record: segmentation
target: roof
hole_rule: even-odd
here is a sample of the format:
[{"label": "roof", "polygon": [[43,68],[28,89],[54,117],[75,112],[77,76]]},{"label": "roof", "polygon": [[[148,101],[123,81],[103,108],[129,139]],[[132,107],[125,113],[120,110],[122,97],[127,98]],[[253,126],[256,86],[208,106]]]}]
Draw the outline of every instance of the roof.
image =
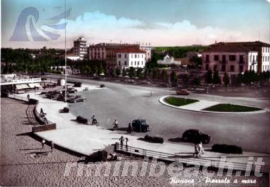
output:
[{"label": "roof", "polygon": [[270,47],[270,44],[264,43],[265,42],[256,41],[254,42],[221,42],[210,45],[209,48],[204,51],[205,52],[244,52],[257,51],[262,47]]},{"label": "roof", "polygon": [[139,48],[133,48],[127,47],[129,48],[125,48],[117,50],[116,53],[146,53],[146,51],[138,49]]}]

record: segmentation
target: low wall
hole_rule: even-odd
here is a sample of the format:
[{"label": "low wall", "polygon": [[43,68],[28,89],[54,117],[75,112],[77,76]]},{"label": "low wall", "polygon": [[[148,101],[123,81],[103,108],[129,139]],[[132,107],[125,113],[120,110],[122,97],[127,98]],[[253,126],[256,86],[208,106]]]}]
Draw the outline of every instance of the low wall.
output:
[{"label": "low wall", "polygon": [[33,133],[38,132],[46,131],[51,130],[55,130],[56,129],[56,125],[54,122],[53,124],[49,124],[36,126],[32,127],[32,131]]}]

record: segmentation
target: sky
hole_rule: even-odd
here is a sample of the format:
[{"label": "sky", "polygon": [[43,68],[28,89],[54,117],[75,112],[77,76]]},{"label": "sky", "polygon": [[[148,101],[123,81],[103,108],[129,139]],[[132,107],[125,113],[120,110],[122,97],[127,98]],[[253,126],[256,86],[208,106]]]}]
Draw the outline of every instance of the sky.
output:
[{"label": "sky", "polygon": [[44,46],[48,48],[66,48],[71,48],[74,40],[80,37],[84,38],[88,44],[95,44],[103,42],[112,43],[139,43],[144,45],[161,46],[208,45],[217,42],[248,41],[261,41],[270,43],[270,0],[157,0],[51,0],[41,1],[39,0],[1,0],[1,43],[2,47],[22,48],[40,48]]}]

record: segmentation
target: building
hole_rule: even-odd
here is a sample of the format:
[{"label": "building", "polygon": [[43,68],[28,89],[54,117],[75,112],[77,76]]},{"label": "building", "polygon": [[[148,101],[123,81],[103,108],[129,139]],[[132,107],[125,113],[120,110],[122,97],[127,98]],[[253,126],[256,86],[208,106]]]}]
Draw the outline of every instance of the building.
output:
[{"label": "building", "polygon": [[73,55],[75,56],[79,56],[81,60],[85,58],[87,54],[87,45],[85,40],[83,39],[85,38],[80,37],[80,38],[74,41],[73,50]]},{"label": "building", "polygon": [[144,68],[146,63],[146,52],[137,48],[124,48],[116,51],[116,54],[117,66],[121,68],[128,68],[132,67],[137,68]]},{"label": "building", "polygon": [[258,41],[253,42],[236,42],[226,43],[222,42],[214,44],[209,46],[209,48],[202,53],[202,71],[205,72],[209,70],[209,69],[213,70],[217,70],[222,73],[226,72],[230,75],[237,74],[244,72],[247,70],[253,70],[256,72],[270,71],[270,44],[265,43]]},{"label": "building", "polygon": [[[89,52],[89,60],[101,60],[106,61],[107,67],[114,67],[118,65],[117,55],[116,53],[120,50],[127,50],[131,48],[140,50],[140,45],[136,44],[126,44],[108,43],[101,43],[94,45],[90,45],[88,50]],[[145,53],[151,56],[151,48],[147,48],[148,52],[144,51]],[[150,57],[148,57],[145,56],[145,61]],[[144,48],[146,49],[146,45]]]},{"label": "building", "polygon": [[198,52],[194,51],[189,51],[191,52],[187,52],[187,58],[190,59],[197,58],[201,58],[202,56],[202,54]]},{"label": "building", "polygon": [[173,58],[175,57],[169,57],[171,56],[168,55],[164,56],[163,60],[158,60],[157,62],[158,64],[169,65],[175,64],[176,65],[181,65],[181,61],[178,61]]},{"label": "building", "polygon": [[146,62],[147,62],[151,60],[152,54],[152,47],[150,46],[150,42],[149,44],[145,43],[146,44],[142,43],[139,47],[140,49],[146,51],[146,57],[145,55],[146,60],[145,58]]}]

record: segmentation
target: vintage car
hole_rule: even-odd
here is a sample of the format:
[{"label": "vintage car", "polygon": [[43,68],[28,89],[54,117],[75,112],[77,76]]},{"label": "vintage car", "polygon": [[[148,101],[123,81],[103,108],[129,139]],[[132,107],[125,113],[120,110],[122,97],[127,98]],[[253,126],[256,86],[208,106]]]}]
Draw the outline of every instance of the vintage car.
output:
[{"label": "vintage car", "polygon": [[188,129],[190,130],[186,130],[182,135],[182,138],[183,140],[188,142],[197,143],[201,142],[205,144],[207,144],[211,141],[211,137],[208,135],[203,133],[196,129]]},{"label": "vintage car", "polygon": [[190,93],[188,90],[184,89],[179,89],[181,90],[177,90],[176,93],[178,95],[189,95]]}]

